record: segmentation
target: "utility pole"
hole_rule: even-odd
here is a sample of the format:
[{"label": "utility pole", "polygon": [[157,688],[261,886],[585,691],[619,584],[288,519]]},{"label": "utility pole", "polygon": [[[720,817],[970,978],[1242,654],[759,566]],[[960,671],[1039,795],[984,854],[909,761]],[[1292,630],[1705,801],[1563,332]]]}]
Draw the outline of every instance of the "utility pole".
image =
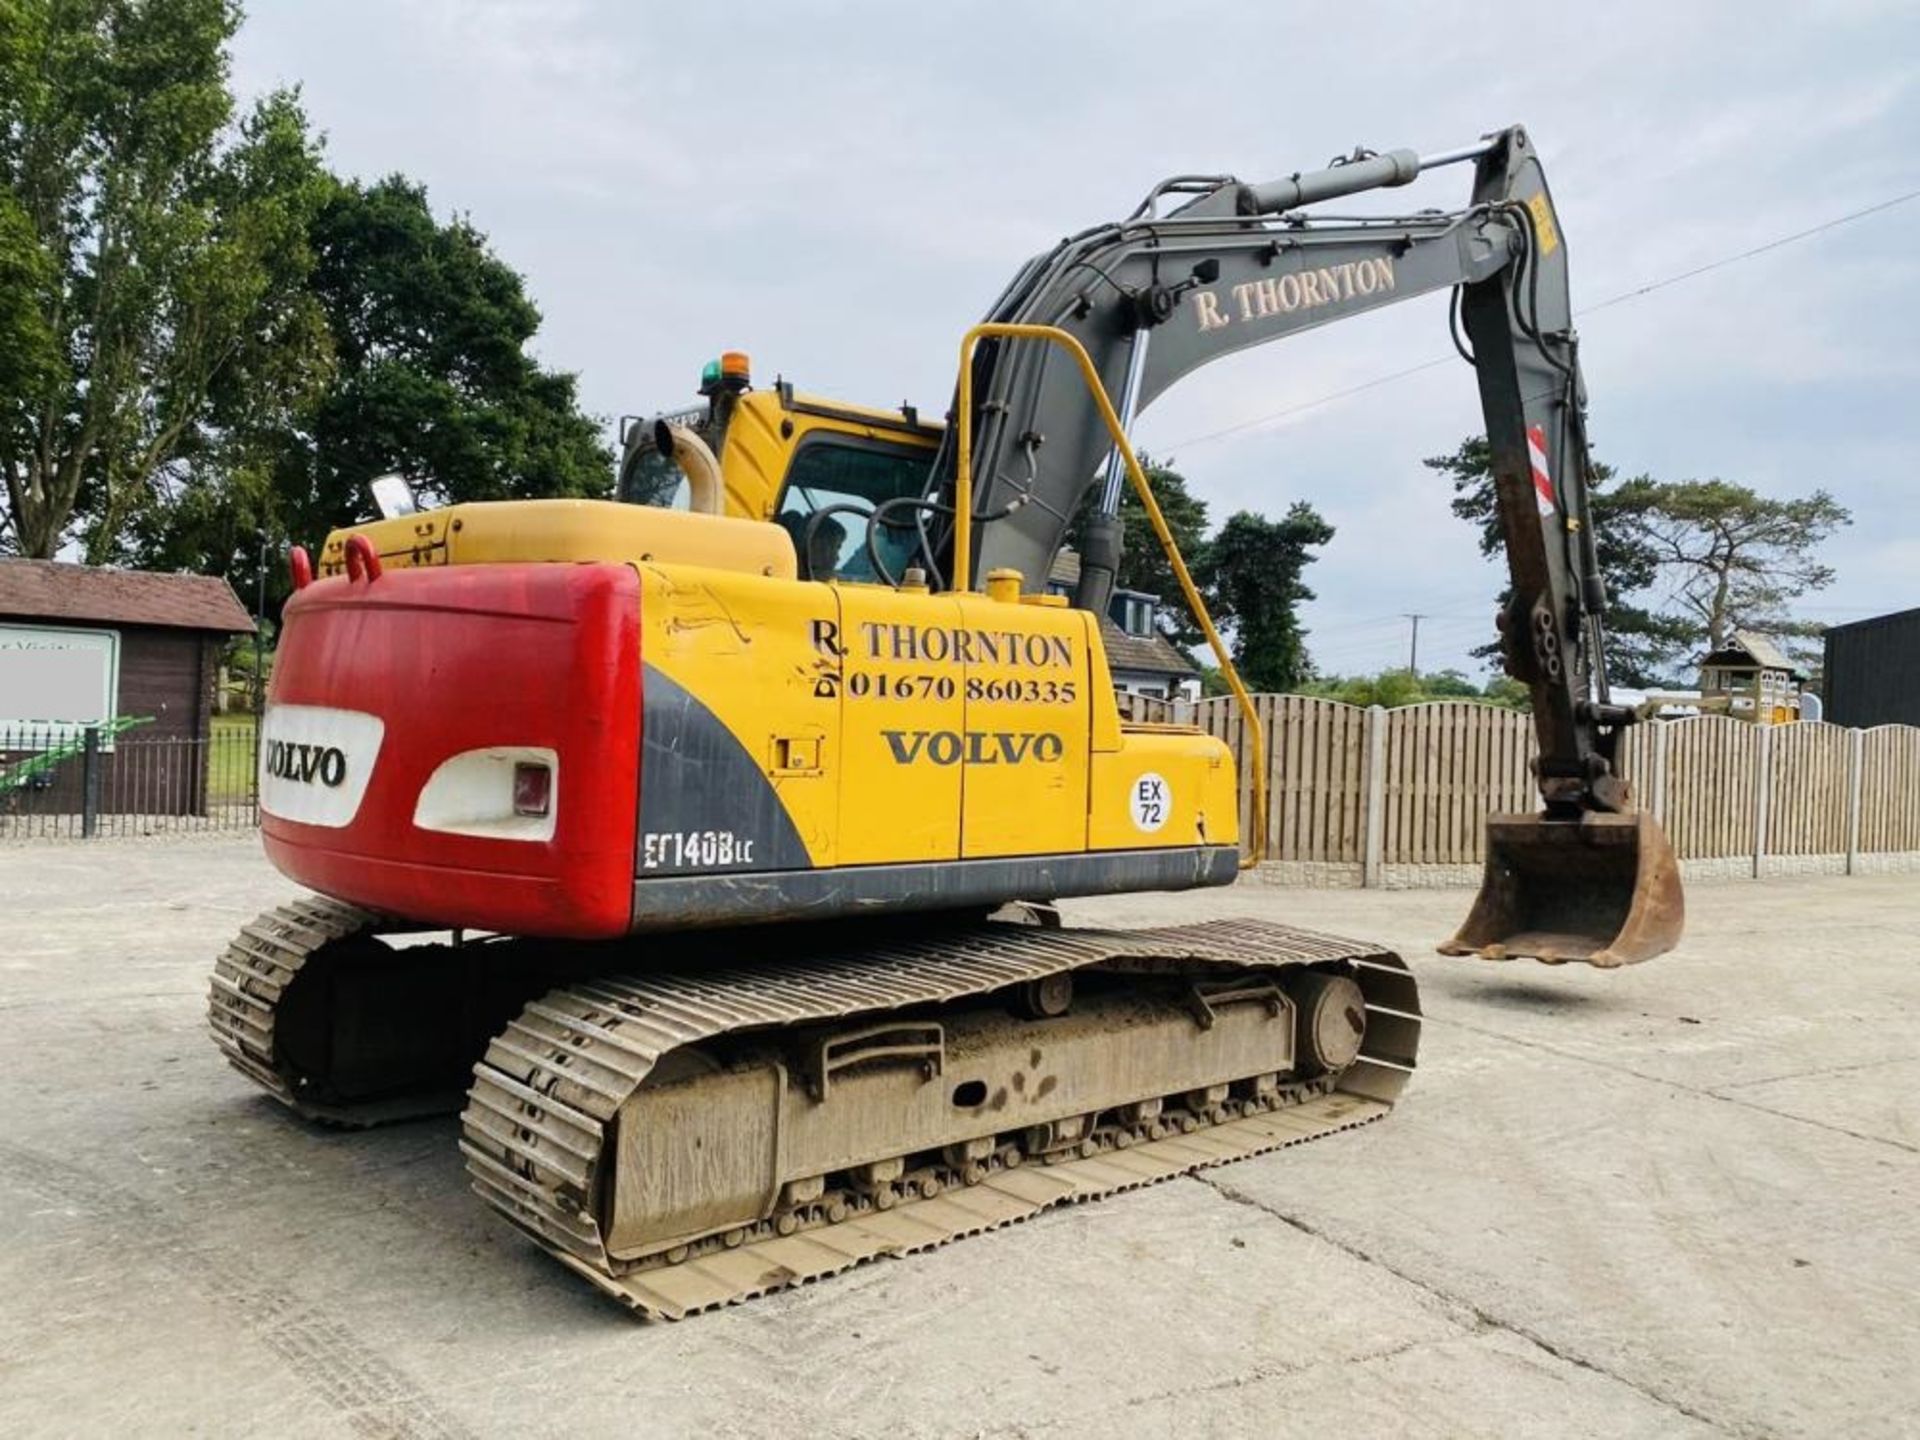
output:
[{"label": "utility pole", "polygon": [[263,716],[265,683],[263,674],[264,614],[268,557],[268,531],[263,525],[258,532],[260,548],[257,576],[254,653],[253,696],[253,708],[257,730]]},{"label": "utility pole", "polygon": [[1411,635],[1409,665],[1409,671],[1416,679],[1418,674],[1417,663],[1418,632],[1420,620],[1428,617],[1421,613],[1407,613],[1403,616],[1411,621]]}]

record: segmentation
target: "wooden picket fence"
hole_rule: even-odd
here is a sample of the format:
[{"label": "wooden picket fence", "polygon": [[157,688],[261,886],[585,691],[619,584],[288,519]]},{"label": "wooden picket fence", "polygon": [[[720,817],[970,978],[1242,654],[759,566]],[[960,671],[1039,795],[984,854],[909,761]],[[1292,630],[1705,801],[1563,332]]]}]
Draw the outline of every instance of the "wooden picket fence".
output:
[{"label": "wooden picket fence", "polygon": [[[1399,867],[1478,866],[1483,856],[1483,821],[1489,813],[1534,811],[1539,806],[1530,767],[1535,746],[1529,714],[1470,702],[1439,702],[1385,711],[1296,694],[1253,697],[1268,743],[1268,798],[1262,826],[1267,860],[1358,869],[1364,884],[1392,883]],[[1620,764],[1640,803],[1662,823],[1679,858],[1757,875],[1795,866],[1795,857],[1820,857],[1815,867],[1853,872],[1863,857],[1920,853],[1920,728],[1902,725],[1856,730],[1818,722],[1763,728],[1719,715],[1633,726],[1623,737]],[[1227,741],[1241,770],[1243,837],[1252,835],[1250,749],[1238,707],[1226,697],[1173,705],[1128,699],[1123,708],[1132,719],[1191,722]]]}]

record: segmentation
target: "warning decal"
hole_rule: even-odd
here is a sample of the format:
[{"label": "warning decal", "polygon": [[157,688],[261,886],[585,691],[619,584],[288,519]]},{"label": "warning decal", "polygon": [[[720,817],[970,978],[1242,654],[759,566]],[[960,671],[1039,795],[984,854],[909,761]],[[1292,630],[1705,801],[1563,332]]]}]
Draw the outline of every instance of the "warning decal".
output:
[{"label": "warning decal", "polygon": [[1554,488],[1549,469],[1543,430],[1538,425],[1529,427],[1527,434],[1531,476],[1541,517],[1553,515],[1557,509]]},{"label": "warning decal", "polygon": [[1559,239],[1552,209],[1546,193],[1543,189],[1526,202],[1532,217],[1536,239],[1541,255],[1549,255],[1558,247]]}]

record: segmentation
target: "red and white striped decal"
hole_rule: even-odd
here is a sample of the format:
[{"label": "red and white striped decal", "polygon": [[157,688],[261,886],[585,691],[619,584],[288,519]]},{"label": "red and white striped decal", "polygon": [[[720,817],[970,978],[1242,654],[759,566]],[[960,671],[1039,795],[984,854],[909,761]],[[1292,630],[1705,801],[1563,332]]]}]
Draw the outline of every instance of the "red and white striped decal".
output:
[{"label": "red and white striped decal", "polygon": [[1549,469],[1545,438],[1542,428],[1536,425],[1528,428],[1527,435],[1531,473],[1540,513],[1544,517],[1552,515],[1556,509],[1553,486]]}]

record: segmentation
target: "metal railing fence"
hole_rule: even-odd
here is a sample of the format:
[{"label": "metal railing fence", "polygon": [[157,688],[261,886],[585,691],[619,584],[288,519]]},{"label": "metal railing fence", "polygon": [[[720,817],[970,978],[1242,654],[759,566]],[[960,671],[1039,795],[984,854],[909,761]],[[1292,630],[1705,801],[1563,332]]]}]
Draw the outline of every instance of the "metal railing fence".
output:
[{"label": "metal railing fence", "polygon": [[76,838],[252,828],[257,822],[257,733],[252,723],[222,724],[205,737],[153,734],[143,718],[124,718],[111,725],[98,727],[35,725],[0,728],[0,839]]}]

